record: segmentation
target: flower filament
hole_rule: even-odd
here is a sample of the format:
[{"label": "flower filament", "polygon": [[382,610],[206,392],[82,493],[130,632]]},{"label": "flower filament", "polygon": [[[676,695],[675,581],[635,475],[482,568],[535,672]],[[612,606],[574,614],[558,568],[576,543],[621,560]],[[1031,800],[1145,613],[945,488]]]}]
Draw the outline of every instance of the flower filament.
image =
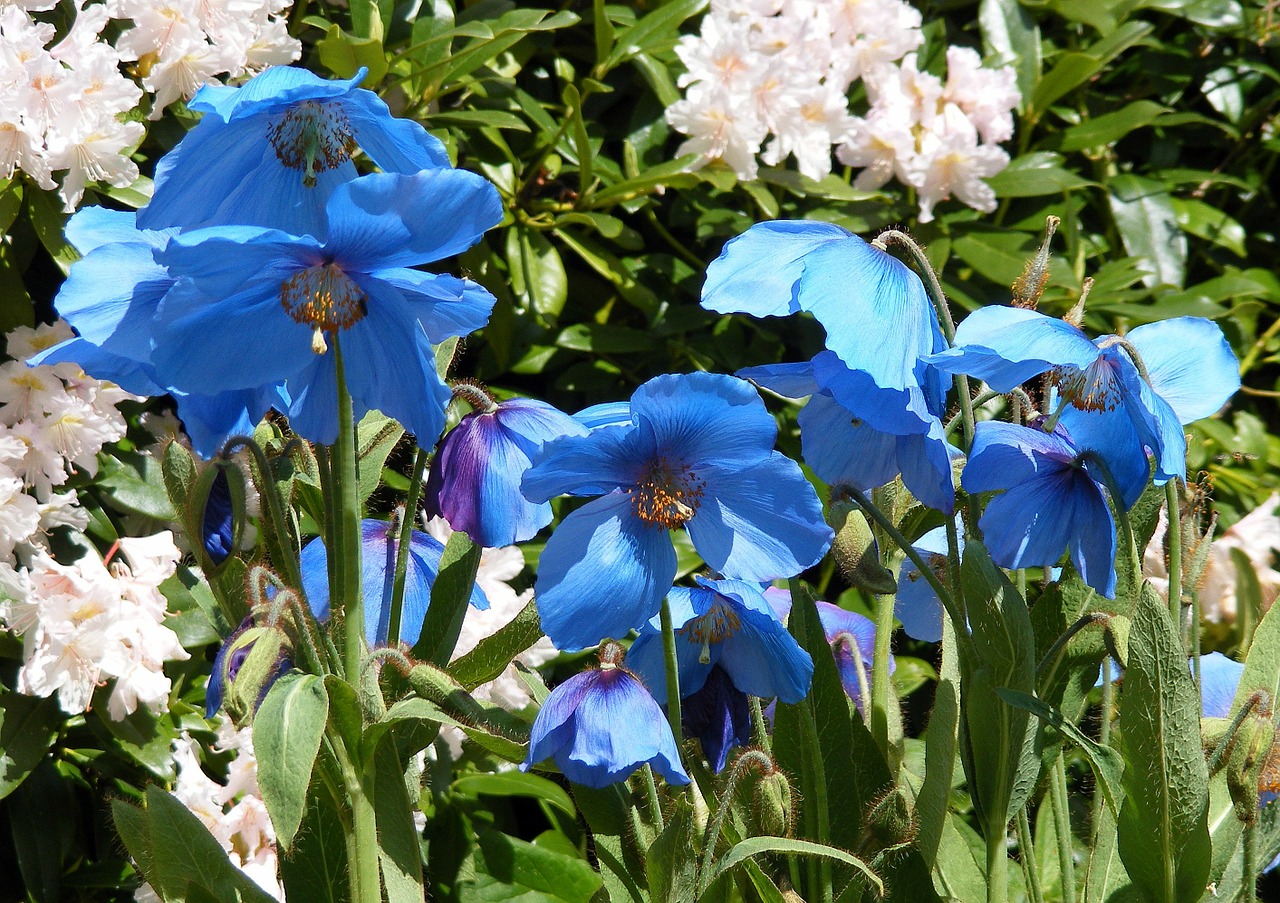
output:
[{"label": "flower filament", "polygon": [[335,262],[299,270],[282,282],[280,292],[281,304],[293,321],[313,326],[312,351],[321,355],[327,351],[324,332],[334,333],[350,327],[364,317],[367,311],[367,295]]},{"label": "flower filament", "polygon": [[1072,367],[1058,367],[1050,372],[1050,377],[1064,398],[1078,409],[1093,412],[1113,410],[1120,401],[1121,390],[1115,369],[1105,358],[1100,357],[1083,369]]},{"label": "flower filament", "polygon": [[357,147],[348,119],[336,105],[307,101],[291,106],[270,130],[268,137],[281,163],[289,168],[302,170],[304,186],[315,187],[317,173],[333,169],[350,160]]},{"label": "flower filament", "polygon": [[729,607],[716,601],[706,614],[690,621],[681,631],[687,634],[688,642],[703,646],[698,660],[702,665],[710,664],[710,644],[722,642],[741,629],[741,621],[738,615]]},{"label": "flower filament", "polygon": [[664,458],[659,457],[650,464],[640,480],[628,490],[636,516],[647,523],[674,529],[687,523],[695,514],[705,493],[706,482],[698,478],[688,464],[672,465]]}]

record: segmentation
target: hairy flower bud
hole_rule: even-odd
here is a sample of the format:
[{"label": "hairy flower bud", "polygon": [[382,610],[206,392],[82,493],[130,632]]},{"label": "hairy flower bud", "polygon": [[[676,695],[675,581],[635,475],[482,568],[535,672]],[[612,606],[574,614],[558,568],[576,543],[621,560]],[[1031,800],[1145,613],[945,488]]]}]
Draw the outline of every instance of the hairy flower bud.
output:
[{"label": "hairy flower bud", "polygon": [[832,550],[842,575],[852,584],[875,594],[890,594],[896,592],[897,586],[892,574],[881,564],[877,540],[865,516],[852,501],[843,500],[831,503],[827,513],[827,520],[835,532]]}]

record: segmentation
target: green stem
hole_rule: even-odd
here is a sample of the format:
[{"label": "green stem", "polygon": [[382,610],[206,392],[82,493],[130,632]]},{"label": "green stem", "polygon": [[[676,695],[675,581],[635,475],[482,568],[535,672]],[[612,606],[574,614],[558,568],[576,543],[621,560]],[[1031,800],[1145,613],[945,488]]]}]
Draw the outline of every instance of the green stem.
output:
[{"label": "green stem", "polygon": [[1054,765],[1050,791],[1062,887],[1063,903],[1075,903],[1076,895],[1075,871],[1072,847],[1072,838],[1068,804],[1068,792],[1063,754],[1059,753]]},{"label": "green stem", "polygon": [[870,724],[872,734],[887,760],[893,761],[889,748],[889,711],[890,689],[889,666],[892,633],[894,624],[894,595],[884,594],[876,597],[875,620],[875,640],[872,661]]},{"label": "green stem", "polygon": [[1256,822],[1244,825],[1243,846],[1243,865],[1239,900],[1243,903],[1254,903],[1257,899],[1257,851]]},{"label": "green stem", "polygon": [[331,747],[335,755],[351,810],[350,829],[346,834],[351,900],[355,903],[381,903],[382,896],[375,811],[370,790],[338,737],[333,737]]},{"label": "green stem", "polygon": [[679,683],[679,673],[675,633],[668,599],[664,598],[661,606],[660,617],[663,641],[667,698],[667,716],[678,750],[682,746],[683,738],[681,720],[681,701]]},{"label": "green stem", "polygon": [[646,763],[641,770],[643,775],[644,786],[653,821],[659,832],[665,830],[665,821],[653,771],[650,764]]},{"label": "green stem", "polygon": [[1007,903],[1007,825],[1004,831],[990,829],[989,825],[985,837],[987,860],[987,903]]},{"label": "green stem", "polygon": [[282,551],[280,564],[287,584],[302,593],[302,584],[297,549],[292,546],[291,535],[287,528],[277,484],[273,477],[270,463],[261,447],[249,437],[237,436],[229,440],[224,447],[223,454],[228,457],[240,448],[246,448],[254,459],[255,465],[262,478],[263,484],[260,488],[260,496],[265,499],[266,527],[274,536]]},{"label": "green stem", "polygon": [[[1099,733],[1099,743],[1104,746],[1109,745],[1113,699],[1113,689],[1111,669],[1111,658],[1104,654],[1101,665],[1102,694]],[[1104,801],[1102,793],[1095,792],[1091,804],[1091,846],[1097,847],[1098,830],[1101,823]]]},{"label": "green stem", "polygon": [[[806,758],[806,771],[811,773],[811,784],[812,800],[805,800],[806,808],[813,812],[817,842],[830,845],[830,822],[826,778],[815,717],[810,700],[804,700],[798,706],[801,716],[801,725]],[[831,903],[833,892],[833,874],[831,860],[824,857],[819,861],[818,880],[818,900],[822,903]]]},{"label": "green stem", "polygon": [[706,833],[701,864],[698,874],[698,884],[699,892],[705,891],[705,884],[715,857],[715,851],[738,784],[749,769],[755,768],[766,774],[771,773],[776,769],[773,762],[767,755],[754,750],[747,750],[736,759],[726,779],[715,813]]},{"label": "green stem", "polygon": [[771,740],[766,719],[763,712],[763,706],[760,698],[755,696],[748,696],[752,725],[752,734],[753,744],[761,749],[767,754],[771,754]]},{"label": "green stem", "polygon": [[1043,896],[1040,886],[1039,877],[1027,812],[1024,806],[1016,815],[1016,828],[1020,854],[1020,860],[1030,903],[1043,903]]},{"label": "green stem", "polygon": [[404,596],[412,534],[416,517],[418,500],[426,469],[428,454],[421,446],[416,449],[413,473],[409,485],[399,526],[397,551],[390,604],[388,626],[388,640],[393,643],[399,638]]},{"label": "green stem", "polygon": [[360,515],[356,453],[356,434],[351,397],[347,389],[343,359],[336,336],[333,343],[335,357],[338,398],[338,439],[331,456],[331,479],[335,485],[334,499],[337,518],[334,536],[340,540],[335,556],[338,564],[337,583],[344,617],[344,660],[347,680],[357,681],[364,652],[364,626],[361,572]]},{"label": "green stem", "polygon": [[1168,520],[1166,536],[1169,552],[1168,573],[1169,577],[1168,590],[1168,604],[1172,615],[1186,646],[1182,600],[1182,534],[1180,522],[1180,501],[1178,489],[1178,480],[1175,476],[1165,484],[1165,492]]}]

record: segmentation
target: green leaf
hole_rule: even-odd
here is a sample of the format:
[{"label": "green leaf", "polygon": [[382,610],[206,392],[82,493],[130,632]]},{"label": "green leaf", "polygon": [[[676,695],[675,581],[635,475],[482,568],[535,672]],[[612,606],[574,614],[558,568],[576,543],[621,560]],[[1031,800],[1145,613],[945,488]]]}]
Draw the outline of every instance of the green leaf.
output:
[{"label": "green leaf", "polygon": [[294,673],[282,677],[273,684],[253,719],[253,741],[258,763],[258,781],[280,846],[286,850],[290,847],[303,818],[311,776],[328,718],[329,702],[322,678],[316,675]]},{"label": "green leaf", "polygon": [[1046,152],[1019,155],[1005,169],[986,180],[999,197],[1029,197],[1063,193],[1096,184],[1059,165],[1063,160],[1062,155]]},{"label": "green leaf", "polygon": [[641,54],[651,54],[665,47],[674,45],[680,36],[679,27],[685,20],[702,11],[707,6],[707,0],[672,0],[642,18],[628,28],[616,34],[613,50],[603,64],[598,67],[600,76],[625,61]]},{"label": "green leaf", "polygon": [[1095,837],[1086,872],[1084,890],[1084,903],[1135,903],[1142,898],[1130,882],[1120,858],[1117,842],[1116,817],[1108,807],[1101,810],[1095,833]]},{"label": "green leaf", "polygon": [[540,800],[560,810],[572,818],[577,818],[577,809],[569,795],[559,784],[535,774],[511,771],[506,772],[469,774],[455,780],[452,786],[454,793],[468,795],[487,795],[507,797],[516,796]]},{"label": "green leaf", "polygon": [[460,683],[469,690],[498,677],[515,657],[536,643],[543,636],[535,601],[531,599],[511,621],[478,643],[471,651],[455,660],[449,665],[449,670]]},{"label": "green leaf", "polygon": [[1245,229],[1240,223],[1218,207],[1193,199],[1171,198],[1178,224],[1185,232],[1218,245],[1243,258],[1247,257]]},{"label": "green leaf", "polygon": [[62,718],[55,697],[33,697],[7,690],[0,694],[0,800],[13,792],[42,760],[53,744]]},{"label": "green leaf", "polygon": [[1148,100],[1138,100],[1114,112],[1091,118],[1062,132],[1060,149],[1066,152],[1109,145],[1135,131],[1152,124],[1168,111],[1167,107]]},{"label": "green leaf", "polygon": [[1015,0],[980,0],[977,20],[981,29],[984,56],[996,58],[994,62],[1013,66],[1017,75],[1017,85],[1022,98],[1030,96],[1039,78],[1042,60],[1040,31],[1035,19],[1027,9]]},{"label": "green leaf", "polygon": [[449,660],[456,645],[477,573],[482,550],[461,531],[456,531],[450,536],[442,554],[439,571],[431,590],[431,599],[420,636],[410,652],[414,658],[437,664],[443,664]]},{"label": "green leaf", "polygon": [[1129,660],[1120,707],[1125,797],[1118,820],[1120,856],[1131,878],[1149,899],[1163,903],[1198,899],[1203,890],[1212,860],[1207,821],[1209,799],[1207,770],[1200,738],[1200,705],[1179,633],[1165,605],[1148,583],[1143,585],[1129,638]]},{"label": "green leaf", "polygon": [[62,898],[64,864],[68,858],[76,832],[79,810],[71,782],[59,772],[51,758],[38,767],[14,792],[7,807],[9,825],[21,877],[19,888],[24,884],[29,898],[37,903],[55,903]]},{"label": "green leaf", "polygon": [[964,763],[975,805],[986,832],[1003,833],[1013,816],[1029,797],[1039,773],[1039,758],[1036,748],[1037,732],[1031,729],[1028,713],[997,699],[997,689],[1007,688],[1029,694],[1034,693],[1034,636],[1025,602],[1003,572],[996,567],[981,543],[971,539],[966,546],[961,566],[961,580],[971,628],[970,642],[961,648],[961,704],[966,735]]},{"label": "green leaf", "polygon": [[345,836],[339,815],[328,801],[316,795],[308,798],[308,806],[293,845],[288,851],[280,852],[279,871],[288,899],[309,901],[307,903],[346,903],[350,900]]},{"label": "green leaf", "polygon": [[100,469],[96,481],[97,486],[103,490],[112,506],[126,513],[140,514],[156,520],[176,521],[180,518],[170,501],[163,475],[163,465],[154,457],[134,452],[118,452],[111,456],[102,455]]},{"label": "green leaf", "polygon": [[1053,103],[1075,88],[1083,84],[1114,58],[1146,37],[1154,28],[1149,22],[1129,21],[1113,30],[1108,30],[1107,36],[1092,45],[1082,52],[1067,52],[1058,57],[1054,65],[1037,84],[1031,96],[1026,115],[1031,122],[1036,122]]},{"label": "green leaf", "polygon": [[507,255],[512,290],[537,312],[543,316],[553,319],[560,314],[567,299],[568,284],[563,262],[557,250],[541,231],[517,224],[507,231]]},{"label": "green leaf", "polygon": [[585,861],[490,830],[478,835],[475,856],[475,879],[458,887],[459,903],[499,903],[503,901],[532,903],[589,903],[603,884],[600,875]]},{"label": "green leaf", "polygon": [[1117,814],[1123,795],[1122,777],[1124,768],[1124,760],[1116,749],[1096,743],[1050,705],[1032,695],[1000,687],[996,692],[1005,702],[1028,711],[1056,729],[1084,753],[1097,778],[1097,784],[1104,796],[1106,802]]},{"label": "green leaf", "polygon": [[317,49],[322,64],[340,78],[348,79],[354,77],[361,67],[368,68],[368,73],[361,84],[367,88],[374,86],[381,82],[388,70],[388,60],[380,37],[357,37],[346,33],[336,25],[331,25],[325,37],[318,42]]},{"label": "green leaf", "polygon": [[650,351],[655,345],[655,338],[652,333],[625,327],[591,323],[578,323],[564,329],[554,340],[557,346],[571,350],[592,353],[629,353]]},{"label": "green leaf", "polygon": [[366,501],[378,487],[386,462],[406,432],[397,421],[377,411],[371,410],[357,423],[356,448],[360,502]]},{"label": "green leaf", "polygon": [[677,796],[675,808],[668,818],[664,829],[648,850],[647,871],[650,900],[654,903],[686,903],[697,896],[696,876],[698,845],[696,841],[692,805],[687,794]]},{"label": "green leaf", "polygon": [[1187,257],[1187,242],[1178,222],[1171,196],[1162,182],[1133,175],[1118,175],[1108,182],[1111,211],[1128,253],[1142,259],[1150,274],[1143,280],[1149,287],[1166,284],[1181,288],[1184,282]]},{"label": "green leaf", "polygon": [[866,863],[841,849],[804,840],[764,836],[758,836],[746,839],[738,843],[714,865],[711,878],[712,883],[722,874],[752,857],[765,853],[778,853],[826,858],[852,866],[881,897],[885,892],[885,886],[880,878]]},{"label": "green leaf", "polygon": [[960,678],[956,635],[950,619],[944,616],[941,669],[935,691],[934,705],[926,731],[926,760],[924,780],[915,799],[920,827],[916,844],[926,864],[932,868],[938,856],[944,823],[949,805],[954,774],[960,701]]},{"label": "green leaf", "polygon": [[56,264],[64,274],[68,273],[72,263],[79,259],[80,255],[65,237],[65,225],[70,216],[62,211],[57,194],[50,191],[33,190],[25,192],[28,213],[37,236]]},{"label": "green leaf", "polygon": [[412,806],[406,787],[404,769],[396,753],[394,741],[385,737],[377,748],[373,763],[374,787],[374,803],[381,871],[388,903],[421,903],[424,897],[421,854],[417,830],[414,824]]},{"label": "green leaf", "polygon": [[[1229,716],[1234,718],[1253,695],[1260,691],[1266,694],[1270,709],[1274,710],[1280,697],[1280,614],[1276,611],[1280,607],[1272,605],[1258,624],[1254,632]],[[1246,589],[1246,595],[1237,595],[1238,600],[1244,600],[1253,593],[1261,594],[1253,567],[1247,556],[1241,553],[1232,557],[1238,576],[1242,571],[1252,576],[1253,586]],[[1233,548],[1233,554],[1240,551]]]}]

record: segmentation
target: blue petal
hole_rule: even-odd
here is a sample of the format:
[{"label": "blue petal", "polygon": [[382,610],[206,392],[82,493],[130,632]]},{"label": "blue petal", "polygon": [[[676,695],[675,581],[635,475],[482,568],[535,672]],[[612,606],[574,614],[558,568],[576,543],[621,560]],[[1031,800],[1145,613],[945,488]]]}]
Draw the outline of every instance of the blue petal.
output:
[{"label": "blue petal", "polygon": [[130,358],[106,352],[97,346],[81,338],[72,338],[59,343],[29,358],[27,362],[29,366],[50,365],[68,362],[76,363],[90,376],[115,383],[127,391],[135,394],[151,396],[166,394],[167,389],[156,382],[153,368]]},{"label": "blue petal", "polygon": [[573,650],[591,647],[608,637],[621,638],[655,614],[676,573],[676,556],[667,530],[650,527],[634,515],[630,497],[619,492],[593,501],[569,515],[554,532],[541,556],[535,592],[543,629],[558,649]]},{"label": "blue petal", "polygon": [[643,441],[648,441],[659,455],[676,465],[687,465],[693,468],[708,464],[724,467],[746,466],[758,463],[771,454],[777,436],[777,425],[756,390],[747,382],[727,375],[710,373],[665,374],[647,381],[634,392],[631,401],[631,411]]},{"label": "blue petal", "polygon": [[[937,595],[913,562],[908,559],[903,562],[898,583],[898,589],[895,601],[895,614],[902,623],[905,632],[914,639],[930,642],[940,642],[942,634],[943,608]],[[933,556],[941,556],[941,566],[945,568],[947,550],[946,527],[932,529],[914,542],[913,546],[926,562],[932,563]],[[963,528],[957,534],[960,546],[959,552],[963,553]]]},{"label": "blue petal", "polygon": [[385,172],[413,173],[421,170],[450,167],[450,161],[443,143],[429,133],[418,122],[393,116],[384,102],[373,91],[357,90],[340,99],[339,103],[349,122],[357,142],[366,155]]},{"label": "blue petal", "polygon": [[[719,660],[722,644],[712,644],[709,648],[709,662],[700,661],[703,648],[701,642],[696,642],[689,631],[684,629],[689,622],[705,614],[716,602],[715,590],[701,585],[695,588],[672,587],[667,597],[676,633],[677,674],[682,698],[701,689],[714,663]],[[662,699],[664,705],[667,698],[664,649],[659,615],[654,615],[640,629],[639,635],[627,653],[627,665],[643,682],[656,699]]]},{"label": "blue petal", "polygon": [[897,459],[902,469],[903,483],[914,497],[926,505],[949,516],[955,509],[955,487],[952,461],[961,453],[946,442],[945,433],[941,423],[935,422],[927,435],[910,435],[897,437]]},{"label": "blue petal", "polygon": [[713,666],[701,690],[684,698],[681,710],[682,724],[685,734],[699,739],[705,756],[714,773],[720,773],[724,768],[729,752],[736,747],[745,747],[751,743],[750,707],[747,695],[735,687],[724,671],[717,666]]},{"label": "blue petal", "polygon": [[1170,405],[1183,425],[1215,414],[1240,387],[1239,363],[1218,325],[1206,319],[1193,317],[1180,317],[1139,326],[1126,335],[1126,339],[1138,350],[1156,393]]},{"label": "blue petal", "polygon": [[953,348],[930,356],[926,360],[938,369],[951,373],[962,373],[982,379],[995,391],[1008,392],[1025,381],[1056,367],[1070,367],[1082,371],[1098,357],[1098,349],[1078,328],[1066,322],[1028,309],[993,306],[979,309],[968,315],[957,329]]},{"label": "blue petal", "polygon": [[750,367],[737,371],[736,375],[742,379],[748,380],[783,397],[797,399],[816,394],[819,390],[811,361],[801,363],[787,363]]},{"label": "blue petal", "polygon": [[496,301],[493,295],[477,283],[447,275],[429,273],[405,268],[375,270],[369,277],[394,288],[409,307],[430,342],[437,345],[450,338],[467,336],[485,326]]},{"label": "blue petal", "polygon": [[740,589],[729,598],[746,596],[749,591],[759,598],[760,606],[751,608],[742,605],[736,612],[741,620],[741,628],[721,643],[719,665],[730,675],[736,687],[749,694],[764,698],[776,697],[783,703],[797,703],[807,695],[813,675],[813,662],[809,654],[803,650],[768,606],[757,589]]},{"label": "blue petal", "polygon": [[641,443],[638,430],[630,426],[605,426],[594,429],[586,436],[567,436],[547,442],[533,461],[533,466],[522,481],[522,492],[530,501],[542,502],[564,493],[601,494],[620,488],[633,486],[641,474],[645,462],[651,458],[652,450]]},{"label": "blue petal", "polygon": [[154,245],[135,241],[104,244],[94,249],[73,265],[54,302],[59,314],[75,329],[79,336],[108,352],[142,362],[150,361],[154,321],[161,301],[175,283],[166,268],[154,260]]},{"label": "blue petal", "polygon": [[136,224],[137,212],[112,210],[95,206],[80,208],[66,223],[65,237],[82,256],[86,256],[101,246],[119,242],[141,242],[156,248],[163,247],[176,230],[150,231],[140,230]]},{"label": "blue petal", "polygon": [[766,460],[752,466],[733,469],[719,466],[707,468],[700,474],[706,482],[706,495],[692,520],[686,526],[696,549],[711,568],[726,577],[762,582],[795,575],[820,561],[834,536],[823,518],[821,502],[795,462],[774,451]]},{"label": "blue petal", "polygon": [[1244,664],[1235,662],[1218,651],[1200,657],[1202,711],[1203,717],[1222,718],[1230,717],[1240,680],[1245,668]]},{"label": "blue petal", "polygon": [[633,425],[629,401],[619,401],[602,403],[590,406],[576,413],[572,416],[586,428],[591,430],[604,426],[629,426]]},{"label": "blue petal", "polygon": [[[818,600],[816,606],[828,643],[832,644],[836,663],[842,686],[859,711],[863,711],[862,680],[870,687],[875,636],[875,625],[870,619],[827,602]],[[856,646],[861,663],[862,677],[858,674],[858,661],[850,648],[850,643]],[[895,659],[890,655],[887,672],[891,675],[896,668]]]},{"label": "blue petal", "polygon": [[801,310],[796,297],[799,281],[804,270],[806,256],[829,243],[846,241],[853,236],[845,230],[831,224],[784,220],[757,224],[727,243],[718,258],[708,266],[701,302],[703,307],[721,313],[746,313],[756,317],[789,315]]},{"label": "blue petal", "polygon": [[203,457],[211,458],[218,453],[229,438],[236,435],[249,435],[269,410],[274,409],[283,413],[288,410],[289,400],[281,384],[272,384],[259,388],[225,392],[213,396],[174,394],[179,416],[196,452]]},{"label": "blue petal", "polygon": [[328,100],[345,96],[356,90],[368,72],[362,68],[352,79],[326,80],[301,67],[277,66],[267,69],[239,87],[229,87],[214,85],[202,87],[188,103],[190,110],[211,113],[225,121],[239,120],[269,111],[278,110],[301,101],[312,100]]},{"label": "blue petal", "polygon": [[889,482],[900,472],[897,461],[897,436],[874,429],[865,423],[855,426],[850,412],[829,395],[814,395],[800,412],[797,419],[801,430],[802,450],[804,458],[816,475],[830,486],[848,485],[866,492]]},{"label": "blue petal", "polygon": [[[1151,472],[1142,436],[1135,428],[1127,406],[1122,410],[1096,412],[1082,411],[1068,405],[1062,412],[1060,423],[1077,449],[1093,451],[1100,456],[1116,481],[1124,507],[1128,509],[1135,503],[1147,486]],[[1086,461],[1086,469],[1097,471],[1096,466]],[[1105,485],[1105,480],[1098,474],[1099,481]]]}]

